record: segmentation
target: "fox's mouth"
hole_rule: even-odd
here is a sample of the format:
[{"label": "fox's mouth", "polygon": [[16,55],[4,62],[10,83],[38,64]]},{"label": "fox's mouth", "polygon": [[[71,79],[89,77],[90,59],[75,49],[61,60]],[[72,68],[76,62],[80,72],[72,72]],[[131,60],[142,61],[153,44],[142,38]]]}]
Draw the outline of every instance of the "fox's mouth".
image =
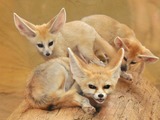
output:
[{"label": "fox's mouth", "polygon": [[106,99],[95,99],[95,101],[99,104],[105,103],[104,102],[104,100]]}]

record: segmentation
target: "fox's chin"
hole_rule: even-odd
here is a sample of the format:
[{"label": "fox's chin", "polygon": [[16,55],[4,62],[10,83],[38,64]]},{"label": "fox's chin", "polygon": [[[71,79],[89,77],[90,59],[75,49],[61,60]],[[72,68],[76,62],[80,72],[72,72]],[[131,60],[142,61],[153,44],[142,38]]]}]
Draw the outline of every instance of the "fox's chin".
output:
[{"label": "fox's chin", "polygon": [[105,100],[106,99],[94,99],[96,103],[101,104],[103,104]]}]

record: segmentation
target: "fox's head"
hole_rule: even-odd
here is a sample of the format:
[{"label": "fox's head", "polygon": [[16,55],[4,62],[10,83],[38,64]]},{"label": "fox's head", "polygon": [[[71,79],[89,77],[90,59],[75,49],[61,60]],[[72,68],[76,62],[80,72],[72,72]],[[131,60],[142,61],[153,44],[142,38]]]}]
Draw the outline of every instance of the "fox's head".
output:
[{"label": "fox's head", "polygon": [[91,64],[87,64],[81,61],[80,59],[76,58],[70,48],[69,50],[69,54],[71,71],[73,75],[73,77],[80,87],[84,95],[85,96],[95,101],[96,103],[101,104],[104,102],[107,97],[107,95],[111,93],[114,90],[118,80],[120,76],[120,69],[121,63],[123,59],[124,55],[124,50],[123,48],[118,51],[118,52],[109,64],[105,67],[100,66],[90,63]]},{"label": "fox's head", "polygon": [[114,43],[115,45],[118,49],[120,48],[124,48],[125,52],[124,59],[122,63],[121,70],[123,71],[127,71],[129,68],[131,66],[138,63],[142,62],[149,63],[153,63],[157,61],[158,61],[159,58],[154,55],[153,54],[150,50],[146,48],[137,40],[136,41],[134,37],[133,40],[128,40],[128,38],[123,38],[117,37],[114,39]]},{"label": "fox's head", "polygon": [[45,24],[39,25],[35,25],[18,16],[15,12],[14,15],[14,20],[16,28],[17,28],[22,35],[26,36],[28,40],[36,46],[40,53],[41,53],[45,56],[49,56],[51,55],[54,48],[54,46],[56,42],[56,38],[59,32],[65,23],[66,21],[66,13],[64,8],[62,8],[60,12],[52,19],[47,23]]}]

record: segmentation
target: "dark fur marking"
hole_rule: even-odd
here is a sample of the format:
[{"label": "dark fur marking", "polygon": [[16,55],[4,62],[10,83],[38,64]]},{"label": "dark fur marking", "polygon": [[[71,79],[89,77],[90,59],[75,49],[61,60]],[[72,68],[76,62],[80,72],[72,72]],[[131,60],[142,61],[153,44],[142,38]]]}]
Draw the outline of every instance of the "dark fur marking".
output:
[{"label": "dark fur marking", "polygon": [[47,108],[48,111],[52,111],[54,109],[54,105],[52,104],[50,104]]}]

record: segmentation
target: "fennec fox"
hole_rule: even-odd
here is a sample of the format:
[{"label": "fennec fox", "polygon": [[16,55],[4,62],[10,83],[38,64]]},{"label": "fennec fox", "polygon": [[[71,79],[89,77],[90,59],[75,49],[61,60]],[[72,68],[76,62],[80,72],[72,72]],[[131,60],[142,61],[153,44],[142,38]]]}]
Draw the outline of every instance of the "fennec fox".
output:
[{"label": "fennec fox", "polygon": [[100,49],[101,50],[111,57],[116,53],[114,49],[110,44],[104,41],[94,29],[94,28],[85,23],[81,21],[75,21],[67,23],[66,22],[66,13],[64,7],[59,13],[57,16],[52,19],[46,24],[38,25],[34,25],[31,23],[18,16],[18,15],[14,13],[14,21],[16,26],[20,33],[28,38],[28,40],[36,46],[40,53],[42,53],[45,58],[60,57],[66,57],[68,52],[67,53],[67,48],[70,47],[74,52],[76,51],[88,61],[94,62],[95,63],[99,65],[105,65],[95,56],[94,52],[99,50]]},{"label": "fennec fox", "polygon": [[[95,28],[95,29],[99,34],[99,35],[111,44],[115,49],[124,48],[125,51],[124,60],[121,67],[121,70],[125,72],[126,71],[128,70],[128,67],[139,62],[143,62],[152,63],[156,62],[159,58],[152,54],[150,50],[143,46],[137,39],[132,29],[125,25],[120,23],[117,21],[105,15],[92,15],[87,17],[82,18],[82,21],[90,25]],[[98,54],[100,53],[102,57],[102,54],[99,50]]]},{"label": "fennec fox", "polygon": [[[116,55],[109,64],[105,67],[100,66],[92,63],[88,64],[85,63],[73,54],[73,53],[70,48],[69,51],[69,58],[65,57],[61,57],[50,60],[40,65],[34,70],[29,78],[29,80],[26,89],[26,100],[32,108],[50,109],[54,109],[64,107],[73,107],[77,106],[82,107],[82,108],[85,112],[89,114],[94,114],[96,105],[102,105],[107,97],[107,95],[111,93],[115,88],[117,82],[120,76],[120,68],[124,55],[124,51],[125,50],[121,49],[116,54]],[[94,101],[93,105],[90,104],[90,101]]]}]

